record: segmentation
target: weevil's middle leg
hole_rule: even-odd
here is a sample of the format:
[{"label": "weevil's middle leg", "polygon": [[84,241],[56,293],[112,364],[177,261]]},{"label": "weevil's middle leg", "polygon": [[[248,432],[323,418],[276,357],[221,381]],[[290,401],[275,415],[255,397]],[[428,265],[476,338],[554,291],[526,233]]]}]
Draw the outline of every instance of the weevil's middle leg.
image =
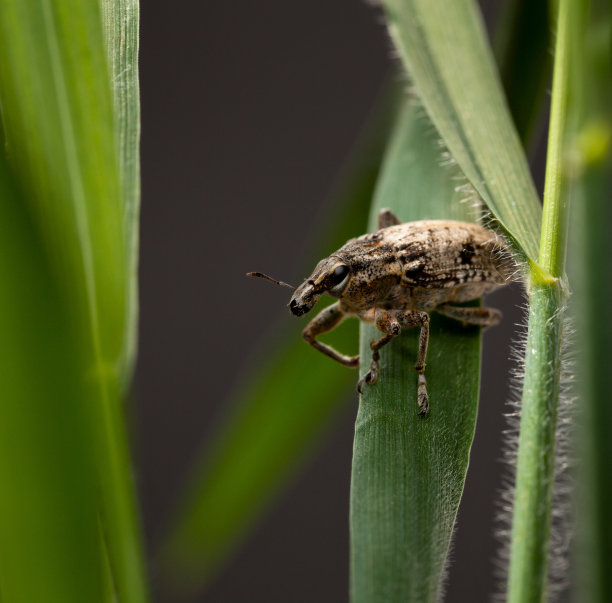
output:
[{"label": "weevil's middle leg", "polygon": [[316,337],[335,328],[343,319],[347,317],[347,313],[341,309],[339,301],[319,312],[307,325],[302,332],[302,338],[315,348],[324,354],[342,364],[350,368],[357,368],[359,361],[359,356],[348,356],[341,353],[330,346],[317,340]]},{"label": "weevil's middle leg", "polygon": [[420,409],[419,414],[424,417],[428,412],[429,408],[429,401],[426,381],[424,373],[425,369],[429,335],[429,325],[430,321],[429,316],[426,312],[420,311],[401,311],[395,313],[399,322],[405,327],[420,326],[419,345],[415,367],[418,374],[417,402]]},{"label": "weevil's middle leg", "polygon": [[370,346],[372,353],[372,357],[369,372],[359,379],[357,386],[357,390],[361,395],[364,382],[370,385],[376,383],[378,377],[379,361],[380,357],[379,350],[397,336],[401,331],[401,326],[393,314],[384,310],[377,309],[375,313],[375,323],[378,329],[385,334],[377,340],[372,340]]},{"label": "weevil's middle leg", "polygon": [[426,415],[429,409],[429,401],[424,373],[429,337],[429,317],[426,312],[418,311],[388,311],[376,309],[375,322],[378,329],[385,333],[380,339],[371,341],[370,347],[373,353],[369,372],[359,380],[357,389],[361,394],[363,384],[372,384],[376,382],[378,376],[379,362],[379,350],[399,334],[402,326],[407,327],[420,326],[419,345],[415,369],[418,374],[417,402],[422,416]]}]

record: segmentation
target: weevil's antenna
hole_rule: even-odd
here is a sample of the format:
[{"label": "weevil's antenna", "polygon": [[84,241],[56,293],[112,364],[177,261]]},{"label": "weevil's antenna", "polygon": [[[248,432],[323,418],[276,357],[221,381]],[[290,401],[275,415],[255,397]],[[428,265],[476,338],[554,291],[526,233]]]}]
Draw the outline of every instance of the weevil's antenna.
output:
[{"label": "weevil's antenna", "polygon": [[273,279],[273,278],[260,272],[250,272],[245,275],[251,277],[263,278],[278,285],[284,286],[289,288],[296,291],[295,287],[287,283]]}]

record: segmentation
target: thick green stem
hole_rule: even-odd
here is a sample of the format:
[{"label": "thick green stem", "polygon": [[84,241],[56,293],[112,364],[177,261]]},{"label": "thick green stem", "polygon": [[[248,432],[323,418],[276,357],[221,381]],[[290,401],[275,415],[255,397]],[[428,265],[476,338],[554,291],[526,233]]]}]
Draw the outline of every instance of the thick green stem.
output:
[{"label": "thick green stem", "polygon": [[568,116],[573,108],[570,104],[571,62],[576,58],[580,11],[578,0],[560,0],[559,7],[553,82],[539,266],[532,266],[530,277],[530,302],[528,335],[525,353],[525,379],[523,387],[521,422],[516,479],[508,588],[508,602],[515,603],[541,601],[545,599],[549,549],[551,510],[555,463],[555,441],[561,362],[565,260],[568,216],[568,201],[564,157],[568,128]]},{"label": "thick green stem", "polygon": [[529,328],[526,349],[525,377],[523,393],[521,424],[512,532],[511,557],[508,591],[508,601],[512,603],[541,601],[545,597],[552,494],[555,460],[555,437],[557,414],[557,402],[559,393],[561,317],[560,311],[561,295],[556,287],[545,284],[537,284],[532,290],[529,315]]}]

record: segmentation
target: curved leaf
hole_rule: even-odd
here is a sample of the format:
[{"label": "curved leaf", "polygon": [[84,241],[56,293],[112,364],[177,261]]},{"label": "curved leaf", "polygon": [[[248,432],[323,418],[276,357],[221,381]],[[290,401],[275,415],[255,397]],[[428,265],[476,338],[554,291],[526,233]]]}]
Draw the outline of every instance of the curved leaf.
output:
[{"label": "curved leaf", "polygon": [[[416,397],[417,375],[413,368],[418,344],[418,329],[408,330],[381,351],[381,373],[376,384],[365,388],[360,404],[356,425],[351,492],[351,600],[356,603],[378,601],[436,601],[440,593],[442,578],[461,494],[463,490],[477,413],[480,363],[480,329],[473,327],[465,328],[458,323],[433,314],[427,364],[427,378],[432,410],[426,418],[419,417]],[[376,229],[376,218],[380,208],[390,207],[401,220],[442,219],[474,220],[474,212],[469,206],[460,203],[451,169],[442,167],[430,122],[417,106],[406,106],[397,125],[384,164],[370,218],[370,230]],[[361,324],[361,375],[368,371],[371,354],[368,343],[380,335],[374,326]]]},{"label": "curved leaf", "polygon": [[537,264],[541,215],[541,207],[518,136],[512,123],[478,9],[473,1],[437,0],[383,0],[390,32],[431,120],[436,127],[452,156],[493,215],[531,261]]}]

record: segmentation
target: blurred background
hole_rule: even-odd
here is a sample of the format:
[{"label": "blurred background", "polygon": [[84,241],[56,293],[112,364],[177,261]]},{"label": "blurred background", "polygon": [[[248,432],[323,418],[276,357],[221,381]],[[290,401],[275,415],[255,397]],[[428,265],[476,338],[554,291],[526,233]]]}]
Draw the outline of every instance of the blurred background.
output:
[{"label": "blurred background", "polygon": [[[303,266],[326,219],[330,194],[386,79],[393,73],[395,63],[378,8],[359,0],[314,1],[302,3],[280,1],[186,2],[171,7],[160,0],[141,0],[142,201],[140,281],[140,349],[134,392],[134,435],[138,483],[150,556],[160,543],[184,483],[203,446],[209,441],[248,368],[255,365],[261,344],[283,323],[297,320],[284,308],[290,296],[286,290],[248,280],[244,272],[258,269],[295,285],[305,277]],[[344,410],[241,549],[197,601],[231,602],[348,601],[348,515],[353,426],[357,408],[357,394],[348,390]],[[509,395],[509,354],[516,323],[521,321],[519,288],[502,290],[486,301],[504,312],[504,324],[485,333],[479,417],[464,497],[461,504],[447,586],[447,602],[486,601],[495,590],[495,500],[502,485],[502,438]],[[535,181],[541,189],[543,132],[534,155]],[[495,2],[484,2],[488,27],[496,21]]]}]

